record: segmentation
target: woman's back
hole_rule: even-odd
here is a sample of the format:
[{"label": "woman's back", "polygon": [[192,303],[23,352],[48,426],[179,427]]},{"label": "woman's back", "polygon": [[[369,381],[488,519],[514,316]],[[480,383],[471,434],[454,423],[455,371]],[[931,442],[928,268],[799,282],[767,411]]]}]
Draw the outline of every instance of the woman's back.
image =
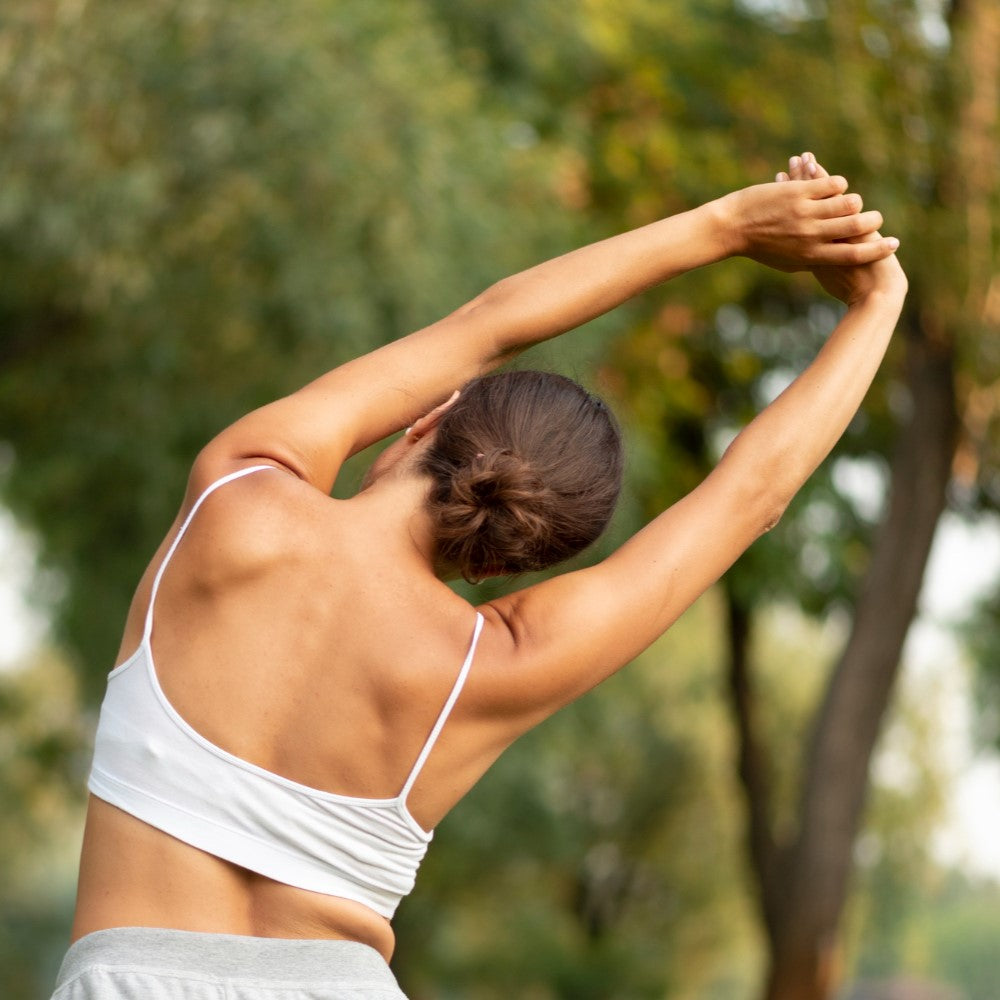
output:
[{"label": "woman's back", "polygon": [[[320,793],[366,800],[393,800],[400,796],[457,680],[477,623],[468,606],[417,563],[410,532],[386,511],[399,505],[392,485],[367,491],[351,501],[333,501],[280,470],[262,469],[220,486],[197,510],[165,568],[155,598],[150,648],[155,684],[172,710],[200,737],[243,762]],[[102,869],[100,907],[88,906],[88,879],[82,879],[77,936],[100,925],[128,923],[132,906],[156,925],[197,929],[204,914],[202,899],[193,897],[186,913],[161,888],[197,865],[207,896],[228,901],[226,932],[270,934],[271,919],[260,900],[281,897],[281,922],[319,921],[315,934],[358,937],[358,921],[370,925],[363,939],[391,951],[388,924],[348,900],[311,891],[282,886],[205,854],[101,802],[94,823],[119,828],[122,838],[88,836],[83,861]],[[411,821],[421,856],[426,834],[497,756],[478,725],[469,725],[460,696],[413,788],[398,804],[404,824]],[[124,657],[140,646],[152,579],[167,553],[161,550],[140,586],[123,642]],[[210,755],[201,766],[204,780],[223,784],[227,776],[212,768],[237,767]],[[104,856],[123,884],[110,892]],[[349,822],[367,823],[363,812]],[[264,799],[269,783],[255,797]]]}]

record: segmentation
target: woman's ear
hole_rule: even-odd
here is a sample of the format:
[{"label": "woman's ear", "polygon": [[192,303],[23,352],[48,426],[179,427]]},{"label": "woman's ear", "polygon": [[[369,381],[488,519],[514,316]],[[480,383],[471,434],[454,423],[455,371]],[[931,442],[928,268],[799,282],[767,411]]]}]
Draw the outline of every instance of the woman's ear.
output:
[{"label": "woman's ear", "polygon": [[410,439],[415,441],[426,435],[435,428],[446,411],[456,402],[460,395],[459,390],[455,390],[451,397],[428,413],[416,420],[405,432]]}]

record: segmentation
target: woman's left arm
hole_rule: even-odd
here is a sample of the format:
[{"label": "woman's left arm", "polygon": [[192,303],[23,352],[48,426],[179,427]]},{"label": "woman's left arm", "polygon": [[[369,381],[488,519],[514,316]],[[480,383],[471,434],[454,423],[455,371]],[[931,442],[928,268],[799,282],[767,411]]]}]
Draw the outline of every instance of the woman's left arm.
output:
[{"label": "woman's left arm", "polygon": [[343,461],[352,454],[397,431],[442,402],[467,381],[500,365],[525,349],[593,319],[643,291],[691,269],[739,254],[785,269],[820,264],[859,264],[887,257],[895,247],[888,239],[856,244],[841,241],[873,233],[881,223],[879,212],[862,212],[861,198],[847,192],[847,182],[840,176],[751,186],[689,211],[582,248],[498,282],[475,299],[438,322],[331,371],[294,394],[251,413],[218,435],[198,457],[203,479],[213,478],[250,461],[270,461],[328,493]]}]

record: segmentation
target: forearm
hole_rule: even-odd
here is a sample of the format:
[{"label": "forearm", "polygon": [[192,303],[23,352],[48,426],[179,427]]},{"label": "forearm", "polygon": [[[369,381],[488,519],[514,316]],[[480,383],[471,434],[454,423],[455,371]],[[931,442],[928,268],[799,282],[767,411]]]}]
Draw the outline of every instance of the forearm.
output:
[{"label": "forearm", "polygon": [[498,282],[452,315],[467,321],[475,317],[483,320],[483,363],[499,362],[529,347],[577,327],[609,311],[641,293],[680,274],[726,257],[733,242],[728,230],[731,224],[721,199],[573,251]]},{"label": "forearm", "polygon": [[761,503],[773,513],[765,513],[765,521],[773,522],[838,441],[860,407],[885,354],[901,310],[905,294],[905,280],[873,291],[851,306],[810,366],[737,436],[720,464],[741,462],[760,487]]}]

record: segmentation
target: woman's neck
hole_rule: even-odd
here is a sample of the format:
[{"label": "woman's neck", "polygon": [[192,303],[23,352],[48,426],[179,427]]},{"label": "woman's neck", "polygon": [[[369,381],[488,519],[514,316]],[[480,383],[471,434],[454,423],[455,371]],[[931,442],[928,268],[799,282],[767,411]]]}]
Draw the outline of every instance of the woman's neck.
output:
[{"label": "woman's neck", "polygon": [[382,476],[348,501],[362,519],[370,536],[398,546],[401,554],[408,552],[420,560],[436,575],[440,575],[435,564],[436,543],[431,528],[431,521],[426,505],[430,481],[424,476],[391,472]]}]

